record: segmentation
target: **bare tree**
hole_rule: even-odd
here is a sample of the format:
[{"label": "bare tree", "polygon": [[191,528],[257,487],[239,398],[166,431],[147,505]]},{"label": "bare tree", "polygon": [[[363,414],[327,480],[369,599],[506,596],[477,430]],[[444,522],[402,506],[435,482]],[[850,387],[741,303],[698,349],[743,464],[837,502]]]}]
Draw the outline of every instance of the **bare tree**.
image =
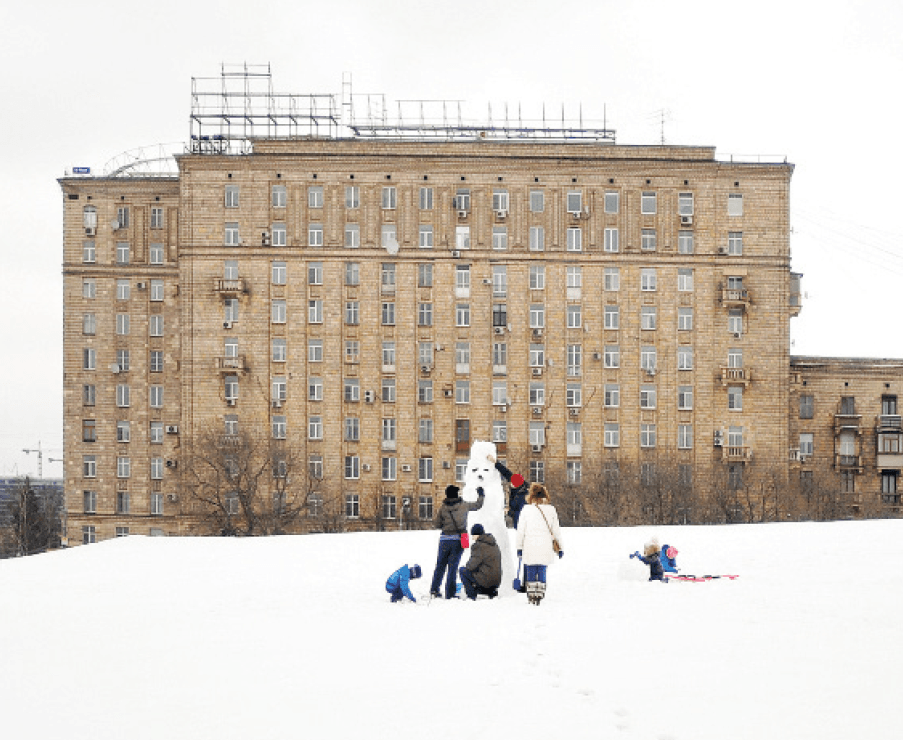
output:
[{"label": "bare tree", "polygon": [[36,489],[29,477],[26,476],[16,482],[9,511],[8,535],[5,539],[4,556],[12,555],[21,556],[39,553],[58,545],[61,528],[60,523],[60,499],[51,491]]},{"label": "bare tree", "polygon": [[200,519],[211,533],[244,536],[279,534],[289,531],[306,509],[308,489],[306,467],[287,441],[272,439],[265,434],[246,431],[226,435],[209,428],[200,433],[185,463],[182,481],[187,497],[192,503]]}]

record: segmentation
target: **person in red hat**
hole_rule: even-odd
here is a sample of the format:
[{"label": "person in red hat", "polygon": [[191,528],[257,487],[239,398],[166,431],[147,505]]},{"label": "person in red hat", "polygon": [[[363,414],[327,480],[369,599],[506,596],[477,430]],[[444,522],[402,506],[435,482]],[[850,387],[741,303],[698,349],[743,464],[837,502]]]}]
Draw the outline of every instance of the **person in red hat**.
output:
[{"label": "person in red hat", "polygon": [[499,472],[501,476],[507,480],[510,486],[508,513],[512,521],[513,528],[517,528],[521,512],[526,502],[528,490],[528,486],[523,476],[517,473],[513,473],[490,455],[489,460]]}]

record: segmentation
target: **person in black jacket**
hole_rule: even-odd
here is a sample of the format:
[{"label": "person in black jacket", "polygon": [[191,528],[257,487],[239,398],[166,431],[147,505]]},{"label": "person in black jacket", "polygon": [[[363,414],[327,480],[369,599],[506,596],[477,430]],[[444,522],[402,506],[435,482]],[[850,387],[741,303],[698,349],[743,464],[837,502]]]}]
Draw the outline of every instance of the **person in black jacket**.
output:
[{"label": "person in black jacket", "polygon": [[471,503],[463,501],[459,496],[459,488],[453,484],[446,487],[446,497],[439,511],[436,521],[441,531],[437,561],[433,576],[430,592],[433,597],[440,596],[439,588],[445,575],[445,599],[455,598],[457,586],[457,570],[464,549],[461,542],[461,534],[467,532],[467,517],[469,512],[479,510],[483,505],[485,498],[483,488],[477,488],[478,500]]},{"label": "person in black jacket", "polygon": [[644,554],[642,555],[637,551],[630,555],[630,559],[635,557],[650,567],[650,581],[660,581],[666,583],[668,579],[664,577],[663,567],[660,559],[661,549],[656,539],[652,539],[644,545]]},{"label": "person in black jacket", "polygon": [[477,538],[471,544],[471,556],[465,566],[461,567],[459,571],[464,588],[469,599],[475,600],[478,594],[488,595],[490,599],[498,596],[498,589],[501,583],[502,572],[501,559],[501,551],[492,533],[486,533],[482,524],[476,523],[471,527],[471,536]]},{"label": "person in black jacket", "polygon": [[513,529],[517,528],[521,511],[525,505],[529,487],[522,475],[512,472],[490,455],[488,458],[504,479],[508,481],[510,489],[508,513],[512,521]]}]

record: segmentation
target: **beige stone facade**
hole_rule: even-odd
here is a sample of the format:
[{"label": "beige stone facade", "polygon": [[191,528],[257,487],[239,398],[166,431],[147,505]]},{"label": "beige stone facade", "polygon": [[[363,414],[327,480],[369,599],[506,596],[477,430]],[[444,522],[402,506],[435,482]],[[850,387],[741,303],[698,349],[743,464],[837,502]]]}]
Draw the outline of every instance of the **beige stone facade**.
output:
[{"label": "beige stone facade", "polygon": [[[328,139],[256,140],[251,156],[183,155],[178,179],[64,178],[66,483],[70,543],[130,532],[191,532],[198,522],[181,464],[203,430],[254,430],[274,438],[317,474],[291,477],[313,503],[296,528],[319,529],[320,489],[336,492],[347,524],[427,524],[443,487],[461,477],[473,439],[493,439],[510,466],[530,477],[579,488],[614,465],[671,466],[701,492],[767,465],[783,491],[797,475],[787,451],[797,447],[797,426],[787,418],[799,391],[789,354],[789,321],[799,310],[799,278],[791,273],[789,241],[790,164],[719,162],[711,148],[508,142],[439,143]],[[129,406],[121,406],[122,385],[129,386]]]}]

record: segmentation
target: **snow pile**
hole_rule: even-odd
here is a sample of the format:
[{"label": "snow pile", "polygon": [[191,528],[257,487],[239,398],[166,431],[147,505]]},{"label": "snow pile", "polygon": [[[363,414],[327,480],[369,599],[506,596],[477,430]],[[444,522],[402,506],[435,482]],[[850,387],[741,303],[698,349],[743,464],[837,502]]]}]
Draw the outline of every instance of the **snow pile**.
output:
[{"label": "snow pile", "polygon": [[[903,736],[897,686],[903,648],[897,617],[903,605],[903,577],[893,561],[903,521],[816,524],[598,529],[568,529],[565,560],[550,567],[548,595],[540,607],[529,607],[524,596],[472,602],[427,599],[438,536],[434,531],[246,539],[126,538],[25,559],[0,561],[0,718],[5,736],[44,738],[217,738],[458,738],[465,734],[497,738],[608,738],[668,740],[897,738]],[[652,535],[679,548],[678,565],[687,573],[739,573],[740,579],[693,583],[648,583],[645,568],[627,557]],[[420,602],[391,605],[383,582],[398,566],[420,562],[425,578],[411,583]]]}]

